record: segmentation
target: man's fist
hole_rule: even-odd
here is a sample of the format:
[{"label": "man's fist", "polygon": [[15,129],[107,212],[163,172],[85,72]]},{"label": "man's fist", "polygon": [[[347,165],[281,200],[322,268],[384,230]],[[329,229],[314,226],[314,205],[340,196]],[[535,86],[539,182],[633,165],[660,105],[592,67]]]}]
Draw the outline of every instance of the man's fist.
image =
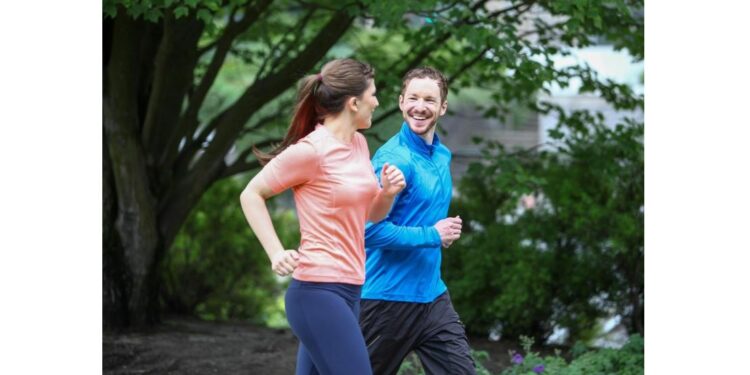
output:
[{"label": "man's fist", "polygon": [[449,217],[441,220],[437,222],[434,226],[437,230],[440,236],[443,248],[448,248],[453,242],[459,238],[461,233],[462,227],[462,222],[461,217],[458,216],[454,217]]}]

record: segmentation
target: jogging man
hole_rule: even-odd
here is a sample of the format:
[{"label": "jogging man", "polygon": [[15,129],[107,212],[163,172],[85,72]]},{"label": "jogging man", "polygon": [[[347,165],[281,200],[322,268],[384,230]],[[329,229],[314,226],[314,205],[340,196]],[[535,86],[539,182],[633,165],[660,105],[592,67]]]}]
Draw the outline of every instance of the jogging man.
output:
[{"label": "jogging man", "polygon": [[366,262],[366,279],[362,291],[360,322],[374,375],[396,374],[406,355],[412,350],[418,355],[427,374],[476,374],[464,328],[452,304],[445,283],[440,279],[441,247],[448,247],[460,237],[462,223],[460,217],[446,218],[452,195],[452,182],[449,167],[452,153],[441,142],[435,131],[438,120],[447,110],[447,82],[443,74],[432,68],[423,67],[411,70],[404,76],[399,103],[404,119],[400,132],[387,141],[374,155],[372,162],[377,176],[386,161],[400,169],[406,181],[406,188],[398,194],[387,218],[376,224],[368,223],[365,232]]}]

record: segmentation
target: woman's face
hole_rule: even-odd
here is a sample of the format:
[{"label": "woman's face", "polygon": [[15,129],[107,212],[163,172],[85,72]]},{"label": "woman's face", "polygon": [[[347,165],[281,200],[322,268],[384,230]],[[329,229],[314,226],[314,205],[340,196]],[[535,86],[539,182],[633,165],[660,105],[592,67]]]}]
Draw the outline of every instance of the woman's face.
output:
[{"label": "woman's face", "polygon": [[357,100],[357,108],[358,110],[355,115],[355,123],[358,129],[367,129],[371,127],[372,123],[372,115],[375,109],[379,104],[376,94],[376,88],[373,79],[370,79],[368,88],[365,91]]}]

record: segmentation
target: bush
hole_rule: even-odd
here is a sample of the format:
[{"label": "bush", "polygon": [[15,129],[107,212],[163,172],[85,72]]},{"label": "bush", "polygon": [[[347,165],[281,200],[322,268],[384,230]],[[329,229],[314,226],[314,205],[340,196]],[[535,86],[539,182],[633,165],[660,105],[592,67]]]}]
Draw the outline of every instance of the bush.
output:
[{"label": "bush", "polygon": [[[412,351],[405,359],[402,363],[396,375],[425,375],[425,372],[417,355]],[[471,354],[474,360],[476,367],[476,375],[492,375],[481,363],[489,359],[488,353],[484,351],[479,351],[471,350]]]},{"label": "bush", "polygon": [[[247,223],[238,200],[245,183],[234,179],[225,179],[210,188],[192,212],[166,255],[163,263],[161,299],[164,308],[168,313],[191,314],[208,320],[245,319],[260,323],[267,322],[283,311],[283,306],[277,303],[284,286],[278,282],[271,269],[267,255]],[[296,217],[290,210],[274,211],[272,199],[268,204],[272,214],[272,220],[283,244],[294,247],[299,243],[299,227]]]},{"label": "bush", "polygon": [[[592,338],[597,319],[617,314],[621,315],[630,332],[643,332],[643,125],[632,123],[612,129],[601,126],[571,128],[568,135],[553,152],[508,152],[499,144],[489,144],[484,151],[485,163],[473,163],[459,185],[460,196],[454,201],[452,215],[460,214],[464,221],[464,234],[443,256],[443,275],[450,288],[453,302],[470,332],[486,335],[489,329],[502,325],[502,335],[514,337],[528,333],[539,341],[548,338],[556,324],[568,328],[572,340]],[[533,195],[538,202],[533,209],[522,209],[518,201],[525,195]]]},{"label": "bush", "polygon": [[614,374],[623,375],[635,375],[644,373],[644,341],[640,335],[632,335],[626,345],[619,349],[603,349],[588,351],[574,359],[569,363],[559,355],[542,357],[531,351],[532,339],[522,338],[525,354],[515,353],[509,353],[513,366],[503,371],[501,375],[532,375],[537,374],[560,375]]}]

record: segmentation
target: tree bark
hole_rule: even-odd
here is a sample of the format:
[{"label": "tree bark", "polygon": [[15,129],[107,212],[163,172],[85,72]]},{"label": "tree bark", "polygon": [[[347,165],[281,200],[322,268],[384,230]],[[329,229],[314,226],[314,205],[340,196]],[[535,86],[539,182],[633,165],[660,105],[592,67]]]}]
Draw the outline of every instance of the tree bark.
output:
[{"label": "tree bark", "polygon": [[[128,17],[120,17],[115,20],[113,28],[110,60],[105,72],[105,90],[103,103],[104,125],[107,152],[112,165],[111,174],[116,194],[116,211],[114,226],[117,235],[109,239],[118,238],[123,250],[123,266],[128,270],[120,275],[126,280],[118,284],[125,289],[111,296],[125,296],[127,301],[127,324],[139,327],[155,322],[158,316],[157,311],[158,279],[155,268],[161,242],[159,238],[155,199],[150,190],[144,150],[140,141],[139,132],[138,80],[140,67],[139,60],[142,35],[146,29],[141,23]],[[117,302],[104,309],[118,311]],[[104,204],[115,205],[111,195]],[[108,271],[122,268],[110,265]],[[116,246],[107,251],[116,252],[117,245],[109,245]],[[111,260],[116,264],[118,259],[115,255]]]},{"label": "tree bark", "polygon": [[102,215],[103,223],[103,252],[102,256],[103,266],[103,283],[102,287],[103,311],[103,329],[109,330],[127,326],[129,322],[126,302],[129,298],[127,293],[129,286],[126,281],[130,279],[125,262],[122,245],[115,227],[117,212],[117,200],[111,163],[105,138],[103,140],[103,169],[102,173],[103,183],[103,211]]}]

